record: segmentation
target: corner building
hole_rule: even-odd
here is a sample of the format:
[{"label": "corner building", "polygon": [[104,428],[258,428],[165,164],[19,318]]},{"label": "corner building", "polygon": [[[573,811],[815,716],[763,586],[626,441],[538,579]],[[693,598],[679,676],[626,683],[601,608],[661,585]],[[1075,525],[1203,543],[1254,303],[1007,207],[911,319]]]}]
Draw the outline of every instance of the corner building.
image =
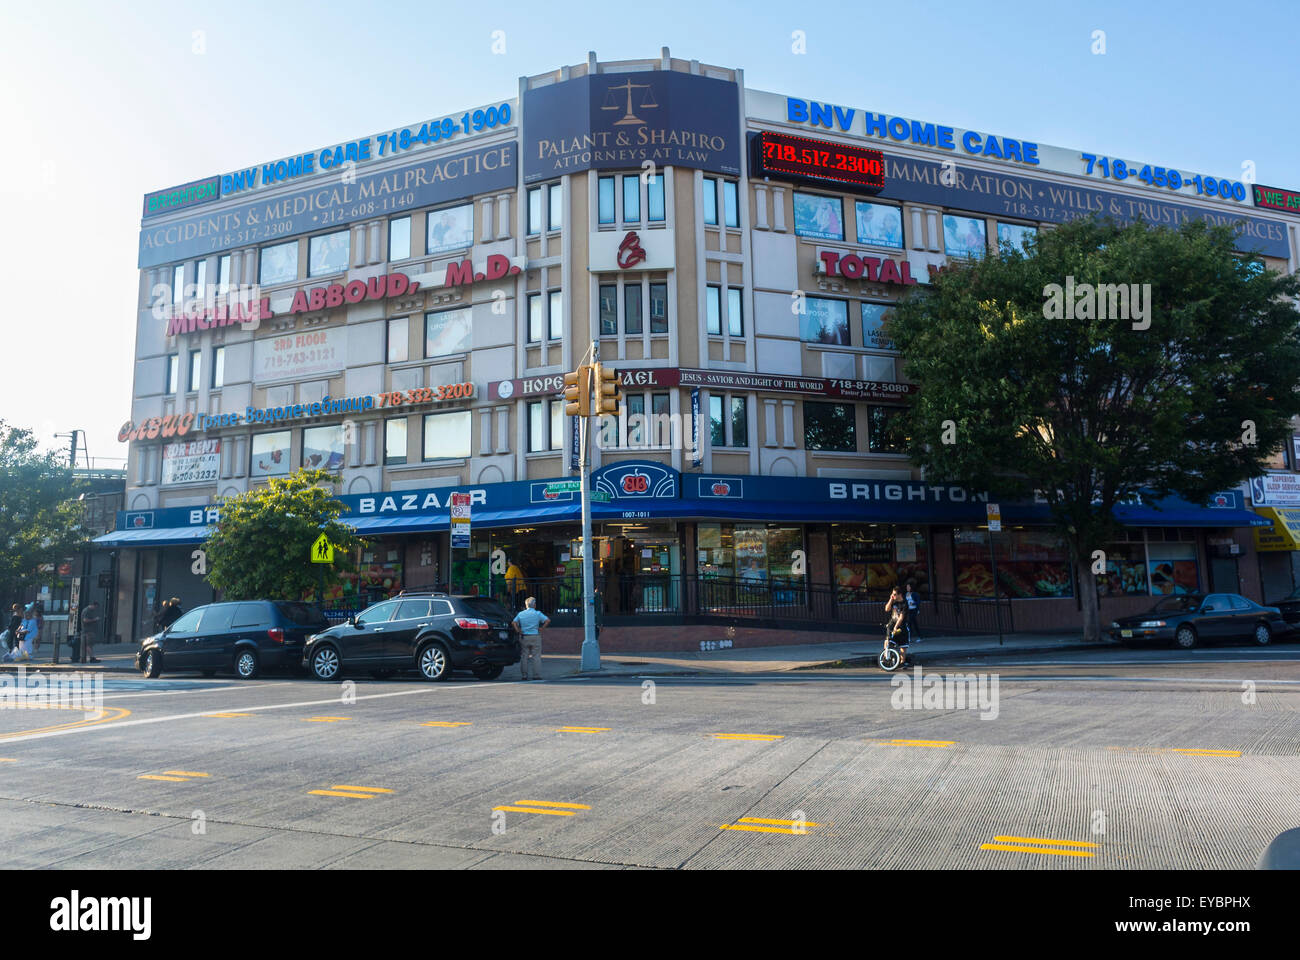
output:
[{"label": "corner building", "polygon": [[[912,579],[924,598],[923,626],[993,630],[992,536],[1005,628],[1069,627],[1079,621],[1076,575],[1036,504],[1002,504],[1003,531],[989,534],[984,493],[925,481],[903,453],[893,419],[912,390],[882,326],[898,296],[955,257],[979,256],[1091,210],[1174,223],[1193,215],[1238,225],[1244,251],[1279,269],[1296,270],[1297,214],[1257,207],[1248,185],[1161,168],[1141,177],[1136,163],[842,105],[745,89],[742,72],[670,57],[568,66],[520,81],[518,96],[146,195],[142,221],[134,393],[121,436],[129,451],[126,508],[102,544],[118,549],[118,633],[141,637],[161,599],[178,595],[186,607],[212,600],[200,545],[222,499],[307,465],[337,471],[347,519],[366,538],[357,573],[326,602],[341,615],[409,587],[433,586],[494,595],[513,605],[532,592],[556,621],[552,649],[579,644],[581,546],[578,495],[552,485],[576,475],[577,424],[563,413],[562,378],[597,340],[601,361],[619,370],[625,403],[593,445],[597,566],[606,651],[822,639],[875,625],[887,589]],[[1202,589],[1260,591],[1250,527],[1269,523],[1249,511],[1244,486],[1200,505],[1125,508],[1126,540],[1113,546],[1101,613],[1108,618],[1148,607],[1153,595]],[[471,494],[470,546],[450,545],[451,494]]]}]

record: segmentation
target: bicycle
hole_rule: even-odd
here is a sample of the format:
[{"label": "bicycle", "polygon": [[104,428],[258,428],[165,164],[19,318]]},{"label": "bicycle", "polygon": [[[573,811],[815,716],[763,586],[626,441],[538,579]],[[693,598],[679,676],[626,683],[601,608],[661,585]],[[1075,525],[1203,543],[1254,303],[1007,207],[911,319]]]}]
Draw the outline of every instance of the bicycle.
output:
[{"label": "bicycle", "polygon": [[898,669],[904,663],[901,645],[897,642],[896,637],[907,637],[906,627],[902,627],[886,635],[885,645],[878,658],[878,663],[883,671],[892,672]]}]

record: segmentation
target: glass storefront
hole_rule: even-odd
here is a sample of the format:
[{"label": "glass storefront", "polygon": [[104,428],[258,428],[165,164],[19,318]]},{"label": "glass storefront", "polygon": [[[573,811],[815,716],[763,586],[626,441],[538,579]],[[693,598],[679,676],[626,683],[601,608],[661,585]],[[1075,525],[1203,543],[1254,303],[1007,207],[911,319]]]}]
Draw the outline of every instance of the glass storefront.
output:
[{"label": "glass storefront", "polygon": [[[998,596],[1016,599],[1072,597],[1073,591],[1067,549],[1063,540],[1050,530],[1014,529],[996,533]],[[958,595],[964,597],[994,597],[994,583],[988,530],[983,528],[965,527],[956,529],[954,536]]]},{"label": "glass storefront", "polygon": [[1193,593],[1199,590],[1199,569],[1194,531],[1180,528],[1152,528],[1127,531],[1127,540],[1106,544],[1106,574],[1098,578],[1098,591],[1100,596],[1158,596]]},{"label": "glass storefront", "polygon": [[852,602],[878,598],[883,601],[895,586],[902,588],[910,581],[920,597],[928,597],[930,586],[930,564],[928,542],[924,528],[903,525],[883,524],[833,524],[831,530],[832,576],[837,602]]}]

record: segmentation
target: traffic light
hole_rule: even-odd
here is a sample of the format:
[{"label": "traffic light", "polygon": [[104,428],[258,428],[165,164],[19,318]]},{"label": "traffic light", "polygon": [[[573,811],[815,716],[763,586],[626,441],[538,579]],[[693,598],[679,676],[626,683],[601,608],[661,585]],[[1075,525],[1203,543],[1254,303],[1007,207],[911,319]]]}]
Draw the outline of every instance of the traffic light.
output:
[{"label": "traffic light", "polygon": [[590,378],[589,377],[590,367],[584,364],[579,366],[577,370],[564,375],[564,397],[566,404],[565,411],[566,415],[588,417],[591,412]]},{"label": "traffic light", "polygon": [[606,414],[617,414],[621,399],[618,380],[618,374],[615,369],[601,365],[598,361],[594,366],[594,382],[593,413],[599,416]]}]

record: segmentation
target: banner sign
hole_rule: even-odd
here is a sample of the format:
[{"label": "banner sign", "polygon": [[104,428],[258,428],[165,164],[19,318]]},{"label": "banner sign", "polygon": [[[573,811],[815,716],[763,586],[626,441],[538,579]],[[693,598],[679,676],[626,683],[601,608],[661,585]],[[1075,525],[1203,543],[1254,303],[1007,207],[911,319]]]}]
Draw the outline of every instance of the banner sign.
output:
[{"label": "banner sign", "polygon": [[692,464],[697,467],[701,464],[702,452],[700,436],[700,391],[698,387],[691,389],[691,415],[692,419],[691,432]]},{"label": "banner sign", "polygon": [[1252,185],[1252,190],[1255,206],[1300,215],[1300,193],[1279,188],[1257,185]]},{"label": "banner sign", "polygon": [[254,340],[254,356],[253,379],[255,383],[287,379],[297,380],[315,376],[328,376],[336,374],[345,368],[347,357],[348,328],[340,326]]},{"label": "banner sign", "polygon": [[162,485],[190,483],[212,483],[219,478],[221,440],[215,438],[165,444],[162,453],[161,480]]},{"label": "banner sign", "polygon": [[570,416],[571,447],[570,454],[570,469],[578,471],[581,467],[581,455],[582,429],[587,419],[579,416]]},{"label": "banner sign", "polygon": [[[914,385],[904,383],[808,377],[789,375],[752,374],[743,372],[665,367],[618,369],[621,388],[638,389],[683,387],[791,393],[818,398],[824,397],[901,403],[917,390]],[[563,393],[563,375],[554,375],[489,382],[487,395],[497,399],[530,398]]]},{"label": "banner sign", "polygon": [[406,166],[357,177],[351,184],[331,180],[287,194],[281,194],[195,215],[166,225],[144,228],[140,234],[138,266],[144,268],[308,233],[330,227],[341,227],[357,219],[381,217],[485,193],[513,188],[517,181],[515,142],[508,142],[450,156],[424,157]]},{"label": "banner sign", "polygon": [[1300,506],[1300,474],[1270,474],[1254,478],[1250,482],[1250,491],[1254,506]]},{"label": "banner sign", "polygon": [[524,183],[529,183],[583,170],[640,168],[647,159],[660,167],[672,165],[734,175],[740,175],[740,141],[739,92],[735,82],[666,70],[631,73],[594,74],[528,90],[523,95]]}]

